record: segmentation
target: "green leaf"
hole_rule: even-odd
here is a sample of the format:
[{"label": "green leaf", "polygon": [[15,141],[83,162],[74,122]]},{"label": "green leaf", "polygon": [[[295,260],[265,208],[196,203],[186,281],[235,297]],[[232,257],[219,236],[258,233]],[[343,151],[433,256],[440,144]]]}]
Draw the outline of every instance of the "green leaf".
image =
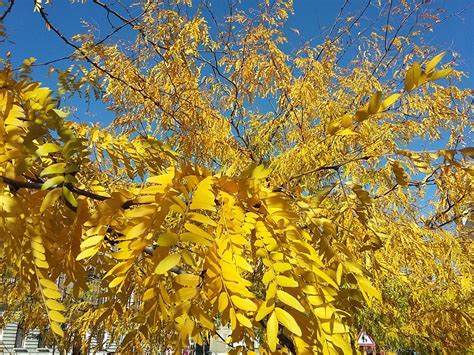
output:
[{"label": "green leaf", "polygon": [[61,147],[55,144],[51,143],[46,143],[42,145],[36,150],[35,154],[39,156],[45,156],[51,153],[53,153],[57,152],[61,150]]},{"label": "green leaf", "polygon": [[65,118],[69,116],[69,113],[62,111],[58,109],[53,109],[53,110],[56,114],[57,116],[61,118]]},{"label": "green leaf", "polygon": [[71,206],[76,207],[78,206],[77,201],[71,191],[65,186],[63,186],[63,195],[65,199],[65,200],[69,202]]},{"label": "green leaf", "polygon": [[42,190],[46,190],[54,186],[56,186],[62,184],[64,181],[64,176],[57,176],[52,178],[51,178],[44,182],[41,187]]},{"label": "green leaf", "polygon": [[40,174],[40,176],[43,176],[55,174],[62,174],[64,173],[66,168],[66,164],[64,163],[56,163],[54,164],[49,166],[43,170]]}]

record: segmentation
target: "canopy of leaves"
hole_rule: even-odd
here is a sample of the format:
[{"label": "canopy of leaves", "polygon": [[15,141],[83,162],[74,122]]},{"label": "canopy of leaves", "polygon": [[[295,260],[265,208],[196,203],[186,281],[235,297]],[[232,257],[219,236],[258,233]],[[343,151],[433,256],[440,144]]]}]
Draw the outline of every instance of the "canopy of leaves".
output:
[{"label": "canopy of leaves", "polygon": [[[381,30],[368,25],[356,48],[346,42],[355,27],[364,26],[364,7],[355,17],[339,17],[324,43],[288,49],[285,24],[292,11],[292,1],[259,2],[255,9],[230,8],[227,17],[216,18],[205,1],[195,6],[189,1],[134,1],[127,10],[94,0],[96,8],[122,24],[100,39],[94,28],[69,40],[47,16],[55,8],[35,0],[35,9],[49,28],[74,50],[69,70],[51,69],[58,74],[58,97],[29,76],[35,60],[27,59],[19,70],[5,60],[0,73],[0,302],[7,306],[3,321],[21,318],[25,327],[39,328],[63,349],[89,346],[90,338],[106,330],[125,352],[139,353],[169,347],[180,350],[191,340],[199,344],[215,334],[219,325],[230,325],[233,353],[253,353],[255,340],[260,340],[260,352],[352,353],[357,332],[363,325],[383,348],[409,347],[424,350],[467,351],[472,345],[472,151],[466,136],[469,128],[471,92],[454,85],[462,74],[444,52],[438,54],[424,44],[418,30],[438,21],[436,14],[424,9],[424,2],[390,1],[390,6],[372,5],[388,21]],[[103,103],[117,115],[108,127],[70,120],[58,98],[80,92]],[[116,37],[125,26],[135,34],[126,41]],[[438,148],[419,150],[421,140]]]}]

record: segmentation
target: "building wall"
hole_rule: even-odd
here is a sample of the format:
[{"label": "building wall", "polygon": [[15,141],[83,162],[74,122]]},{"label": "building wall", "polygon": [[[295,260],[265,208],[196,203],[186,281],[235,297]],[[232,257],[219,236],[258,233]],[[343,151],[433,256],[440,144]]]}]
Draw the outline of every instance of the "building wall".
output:
[{"label": "building wall", "polygon": [[[38,355],[53,354],[60,354],[60,352],[56,349],[40,347],[40,334],[37,330],[30,331],[23,337],[21,347],[14,347],[18,336],[21,341],[21,328],[20,330],[17,323],[8,323],[4,329],[0,328],[0,355],[11,354],[34,354]],[[116,344],[107,344],[107,340],[105,339],[106,346],[104,350],[93,353],[99,355],[113,354],[117,348]],[[93,337],[91,340],[91,348],[97,347],[97,340]]]}]

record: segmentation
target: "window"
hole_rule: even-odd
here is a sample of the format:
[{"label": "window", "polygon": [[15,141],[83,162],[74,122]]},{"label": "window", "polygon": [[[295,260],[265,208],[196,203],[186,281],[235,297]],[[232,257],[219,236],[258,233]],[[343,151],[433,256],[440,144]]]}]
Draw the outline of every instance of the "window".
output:
[{"label": "window", "polygon": [[25,346],[25,332],[21,324],[18,324],[17,329],[15,340],[15,348],[24,348]]},{"label": "window", "polygon": [[37,348],[45,348],[45,339],[41,333],[40,332],[37,336],[38,342]]}]

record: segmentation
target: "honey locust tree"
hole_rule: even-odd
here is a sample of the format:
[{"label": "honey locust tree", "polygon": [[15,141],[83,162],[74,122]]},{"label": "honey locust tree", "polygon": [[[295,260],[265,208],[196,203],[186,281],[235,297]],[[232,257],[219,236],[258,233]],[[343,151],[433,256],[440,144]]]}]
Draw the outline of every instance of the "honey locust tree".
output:
[{"label": "honey locust tree", "polygon": [[[194,4],[187,0],[118,2],[114,4],[95,0],[75,6],[89,6],[110,20],[110,32],[105,35],[85,20],[86,30],[70,39],[49,18],[56,5],[35,0],[35,9],[50,31],[72,49],[68,70],[55,69],[59,89],[52,91],[31,78],[35,61],[30,57],[17,69],[5,58],[0,74],[0,232],[1,302],[7,305],[3,320],[20,319],[25,328],[39,328],[63,349],[88,349],[90,338],[107,330],[125,353],[184,348],[191,340],[199,344],[215,334],[219,325],[230,325],[233,353],[254,351],[254,340],[260,340],[259,352],[344,353],[355,351],[354,338],[361,326],[372,332],[382,346],[453,351],[464,351],[472,346],[472,233],[470,225],[472,202],[472,148],[468,139],[471,92],[455,85],[464,73],[456,69],[456,56],[435,50],[424,42],[423,34],[444,20],[427,1],[369,2],[354,10],[346,0],[334,24],[319,43],[309,42],[297,48],[288,44],[287,20],[294,9],[291,0],[261,1],[249,7],[231,3],[223,15],[205,1]],[[109,126],[69,119],[69,109],[60,107],[61,98],[80,93],[88,100],[100,100],[116,117]],[[5,4],[2,20],[16,8],[11,0]]]}]

